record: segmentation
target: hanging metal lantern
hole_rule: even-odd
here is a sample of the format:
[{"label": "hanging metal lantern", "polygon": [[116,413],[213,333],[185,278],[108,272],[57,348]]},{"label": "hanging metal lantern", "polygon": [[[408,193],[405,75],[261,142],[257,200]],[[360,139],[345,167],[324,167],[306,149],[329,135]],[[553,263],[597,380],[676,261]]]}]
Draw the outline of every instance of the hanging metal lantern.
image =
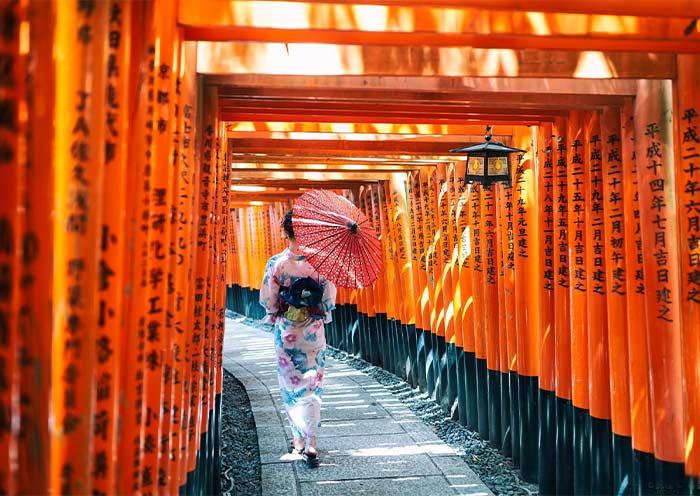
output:
[{"label": "hanging metal lantern", "polygon": [[468,146],[450,150],[453,153],[458,153],[467,154],[466,182],[478,182],[487,186],[497,181],[511,185],[511,178],[510,153],[525,153],[525,150],[511,147],[497,141],[492,140],[491,126],[487,126],[486,133],[483,143]]}]

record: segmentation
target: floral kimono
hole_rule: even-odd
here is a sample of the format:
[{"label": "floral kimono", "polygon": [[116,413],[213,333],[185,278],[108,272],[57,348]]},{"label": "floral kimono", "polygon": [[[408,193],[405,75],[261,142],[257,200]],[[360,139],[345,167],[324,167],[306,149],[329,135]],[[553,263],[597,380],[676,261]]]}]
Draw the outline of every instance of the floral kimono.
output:
[{"label": "floral kimono", "polygon": [[[275,325],[275,342],[280,390],[294,436],[314,442],[321,422],[320,415],[326,344],[324,324],[331,322],[331,312],[335,307],[336,287],[324,277],[319,275],[304,257],[287,249],[274,256],[267,263],[260,293],[260,302],[267,314],[265,321]],[[310,277],[318,282],[323,292],[320,306],[322,315],[306,315],[288,311],[284,314],[280,298],[280,287],[288,288],[295,280]]]}]

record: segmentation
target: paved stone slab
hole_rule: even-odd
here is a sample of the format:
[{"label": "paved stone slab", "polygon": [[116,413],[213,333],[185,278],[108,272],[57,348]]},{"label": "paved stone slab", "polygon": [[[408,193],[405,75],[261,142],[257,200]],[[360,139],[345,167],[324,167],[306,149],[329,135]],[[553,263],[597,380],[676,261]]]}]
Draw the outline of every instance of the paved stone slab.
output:
[{"label": "paved stone slab", "polygon": [[[406,434],[401,426],[393,422],[389,422],[385,419],[337,420],[331,420],[324,418],[319,432],[321,439],[336,437],[346,437],[389,434]],[[291,427],[285,426],[286,433],[291,435]]]},{"label": "paved stone slab", "polygon": [[439,441],[432,443],[425,443],[419,444],[415,443],[409,434],[385,434],[383,435],[349,436],[343,437],[339,436],[324,438],[319,447],[322,455],[363,457],[372,456],[409,456],[421,454],[432,456],[444,456],[453,454],[450,447]]},{"label": "paved stone slab", "polygon": [[361,494],[405,496],[411,494],[425,496],[455,494],[492,496],[488,490],[462,460],[433,433],[431,429],[411,413],[391,391],[368,376],[333,359],[327,362],[324,402],[322,409],[323,426],[320,432],[321,467],[310,470],[287,452],[291,434],[279,393],[272,336],[264,331],[227,319],[227,331],[224,343],[224,367],[236,376],[245,386],[250,399],[257,428],[262,467],[263,495],[348,495]]},{"label": "paved stone slab", "polygon": [[439,456],[433,458],[433,462],[435,463],[454,489],[460,494],[465,495],[493,496],[493,493],[487,488],[483,484],[479,478],[465,463],[459,456]]},{"label": "paved stone slab", "polygon": [[296,496],[299,494],[297,490],[297,484],[293,468],[290,464],[264,464],[262,467],[262,494],[265,496]]},{"label": "paved stone slab", "polygon": [[440,471],[432,462],[428,455],[410,455],[398,454],[394,456],[361,456],[333,455],[327,454],[321,458],[320,466],[315,469],[309,469],[303,464],[297,465],[297,476],[300,481],[338,480],[353,479],[366,479],[375,478],[441,475]]},{"label": "paved stone slab", "polygon": [[406,496],[410,495],[433,496],[441,496],[452,494],[453,490],[442,476],[428,476],[424,477],[404,477],[377,479],[333,481],[302,482],[301,487],[301,496],[337,496],[360,495],[385,496]]}]

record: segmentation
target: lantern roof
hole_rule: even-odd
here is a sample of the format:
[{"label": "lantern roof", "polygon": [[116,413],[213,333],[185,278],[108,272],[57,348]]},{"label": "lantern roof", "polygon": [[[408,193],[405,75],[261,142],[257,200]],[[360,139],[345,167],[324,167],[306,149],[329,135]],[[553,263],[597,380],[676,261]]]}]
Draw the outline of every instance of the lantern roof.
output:
[{"label": "lantern roof", "polygon": [[526,153],[526,151],[524,150],[508,146],[498,141],[491,141],[491,136],[486,136],[484,142],[477,144],[449,150],[452,153],[473,153],[478,152],[482,153],[487,152],[513,153],[517,152]]}]

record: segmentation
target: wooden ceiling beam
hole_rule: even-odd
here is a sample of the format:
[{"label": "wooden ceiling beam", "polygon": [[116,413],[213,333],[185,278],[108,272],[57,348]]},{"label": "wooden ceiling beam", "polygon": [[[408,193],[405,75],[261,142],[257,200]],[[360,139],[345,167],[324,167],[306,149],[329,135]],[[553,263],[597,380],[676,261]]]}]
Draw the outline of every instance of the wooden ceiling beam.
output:
[{"label": "wooden ceiling beam", "polygon": [[418,46],[435,48],[469,47],[479,49],[505,49],[584,52],[589,51],[658,53],[700,53],[700,44],[696,38],[683,38],[683,29],[692,19],[688,19],[677,31],[679,38],[662,38],[649,33],[642,36],[630,35],[617,36],[608,34],[601,35],[590,33],[582,36],[562,34],[558,35],[544,35],[501,33],[392,32],[384,31],[378,32],[372,31],[304,28],[298,29],[260,28],[245,26],[185,26],[185,39],[192,40],[214,42],[246,42],[347,45],[360,45],[382,47],[413,47]]},{"label": "wooden ceiling beam", "polygon": [[268,168],[269,166],[278,164],[283,165],[290,164],[302,166],[308,165],[341,166],[364,165],[381,167],[382,166],[401,166],[407,164],[418,166],[428,165],[448,161],[446,158],[432,157],[428,159],[413,158],[409,157],[399,158],[393,157],[389,158],[373,157],[339,157],[326,155],[322,156],[273,155],[259,156],[249,154],[233,153],[229,153],[229,159],[231,164],[239,164],[245,167],[259,167]]},{"label": "wooden ceiling beam", "polygon": [[[378,123],[324,123],[292,122],[279,122],[227,121],[227,135],[232,138],[237,137],[293,139],[348,140],[360,139],[371,134],[373,140],[411,140],[418,141],[425,140],[429,141],[452,140],[472,140],[479,141],[485,130],[486,122],[474,125],[454,124],[430,124],[424,123],[402,124]],[[512,126],[499,125],[494,127],[494,134],[502,138],[512,136]]]},{"label": "wooden ceiling beam", "polygon": [[[587,0],[583,2],[579,0],[559,0],[555,2],[551,0],[362,0],[362,4],[392,7],[423,7],[428,6],[452,8],[467,8],[522,12],[565,13],[593,15],[604,15],[650,17],[675,17],[679,18],[700,17],[700,4],[694,0],[666,0],[661,4],[656,0]],[[230,12],[233,0],[182,0],[180,4],[180,21],[186,21],[187,16],[192,17],[197,10],[210,17],[212,12]],[[357,4],[351,0],[324,0],[318,3],[351,6]],[[308,0],[287,0],[288,2],[309,4]],[[219,14],[227,20],[231,20],[224,15]]]},{"label": "wooden ceiling beam", "polygon": [[339,172],[317,171],[295,170],[251,170],[239,171],[236,169],[231,169],[230,176],[233,181],[237,179],[244,181],[265,180],[270,182],[279,181],[300,180],[307,181],[312,184],[318,181],[373,181],[386,179],[390,179],[395,172],[369,169],[360,171],[345,171]]},{"label": "wooden ceiling beam", "polygon": [[307,150],[300,150],[295,152],[269,153],[254,152],[250,153],[246,152],[229,151],[229,160],[234,161],[243,161],[252,162],[256,160],[263,162],[278,159],[312,160],[316,161],[325,159],[331,161],[365,161],[369,163],[380,161],[397,162],[410,161],[419,165],[430,163],[446,162],[451,160],[451,154],[434,154],[436,155],[424,154],[415,155],[409,154],[395,154],[385,153],[380,156],[371,151],[364,155],[358,154],[324,153],[323,158],[319,159],[319,155]]},{"label": "wooden ceiling beam", "polygon": [[[533,94],[555,98],[561,95],[570,95],[574,97],[603,96],[627,97],[636,95],[637,83],[632,77],[626,79],[596,79],[565,77],[548,78],[540,77],[511,77],[496,75],[489,77],[473,77],[440,75],[431,70],[431,77],[404,75],[361,75],[345,74],[323,75],[284,74],[234,73],[215,73],[203,75],[204,86],[228,87],[233,90],[242,87],[255,87],[262,90],[298,88],[313,92],[320,90],[352,91],[430,92],[448,95],[474,95],[478,97],[480,93],[485,93],[498,95],[511,93],[522,94],[525,99]],[[532,58],[536,61],[543,54],[533,53]],[[675,62],[674,68],[666,77],[671,79],[675,73]],[[547,59],[542,59],[541,63],[546,63]]]},{"label": "wooden ceiling beam", "polygon": [[292,101],[280,99],[253,100],[243,99],[227,99],[219,101],[219,110],[223,112],[239,112],[252,111],[258,113],[287,114],[285,113],[300,114],[307,113],[329,115],[348,115],[375,116],[379,118],[384,115],[405,116],[420,116],[424,115],[435,116],[492,114],[497,115],[525,115],[562,116],[567,115],[567,111],[562,109],[522,109],[511,106],[492,106],[455,104],[457,105],[442,105],[414,103],[410,104],[400,104],[380,102],[324,102]]},{"label": "wooden ceiling beam", "polygon": [[286,153],[306,155],[311,154],[315,155],[324,154],[379,156],[384,155],[399,155],[403,154],[416,156],[425,155],[447,155],[450,149],[457,148],[464,145],[464,142],[441,142],[437,143],[429,142],[397,141],[351,141],[299,140],[249,139],[228,139],[228,150],[234,152],[257,153],[272,153],[277,154]]},{"label": "wooden ceiling beam", "polygon": [[[273,42],[246,42],[236,41],[218,42],[202,41],[198,42],[197,71],[204,74],[221,74],[361,76],[390,76],[423,77],[427,76],[458,77],[484,77],[537,78],[540,85],[535,91],[547,91],[540,78],[627,78],[667,79],[675,76],[675,56],[662,53],[649,53],[647,45],[642,52],[618,52],[606,50],[604,42],[598,48],[589,48],[584,51],[540,50],[519,46],[514,39],[501,39],[497,49],[478,48],[462,44],[452,47],[414,45],[415,40],[409,45],[368,45]],[[557,42],[542,37],[541,43],[550,48],[558,48]],[[559,40],[564,46],[568,43],[564,40]]]},{"label": "wooden ceiling beam", "polygon": [[439,105],[459,106],[488,105],[501,108],[506,107],[549,109],[550,108],[563,109],[594,108],[606,106],[622,106],[624,97],[612,95],[555,94],[533,93],[471,91],[462,93],[452,92],[418,91],[405,91],[398,89],[350,89],[290,87],[271,87],[221,86],[218,93],[219,101],[223,104],[233,101],[247,100],[253,102],[270,99],[316,103],[333,102],[344,102],[360,104],[375,103],[409,104],[419,106],[440,104]]},{"label": "wooden ceiling beam", "polygon": [[354,189],[364,184],[371,184],[376,183],[379,179],[357,180],[337,180],[315,181],[310,181],[302,179],[286,180],[270,180],[253,179],[247,180],[232,181],[232,184],[238,184],[255,185],[269,187],[275,187],[291,189],[314,189],[318,188],[322,189],[326,188],[335,189]]},{"label": "wooden ceiling beam", "polygon": [[379,172],[397,172],[414,170],[424,167],[432,166],[435,164],[418,164],[411,162],[407,162],[403,164],[365,164],[361,163],[353,164],[340,164],[300,163],[291,162],[263,163],[248,163],[234,162],[230,164],[236,174],[253,171],[305,171],[328,172],[362,172],[366,171]]},{"label": "wooden ceiling beam", "polygon": [[454,124],[477,123],[481,125],[497,122],[503,125],[536,125],[542,122],[550,122],[555,120],[556,116],[547,116],[531,114],[506,115],[500,114],[482,114],[443,116],[427,116],[387,115],[381,116],[368,112],[369,115],[358,115],[354,112],[350,115],[342,115],[338,112],[330,114],[317,113],[295,114],[258,113],[252,111],[248,113],[227,111],[221,111],[218,117],[224,121],[266,121],[296,122],[302,120],[307,120],[312,122],[343,123],[373,123],[380,119],[388,123],[401,124],[429,123],[434,124]]}]

